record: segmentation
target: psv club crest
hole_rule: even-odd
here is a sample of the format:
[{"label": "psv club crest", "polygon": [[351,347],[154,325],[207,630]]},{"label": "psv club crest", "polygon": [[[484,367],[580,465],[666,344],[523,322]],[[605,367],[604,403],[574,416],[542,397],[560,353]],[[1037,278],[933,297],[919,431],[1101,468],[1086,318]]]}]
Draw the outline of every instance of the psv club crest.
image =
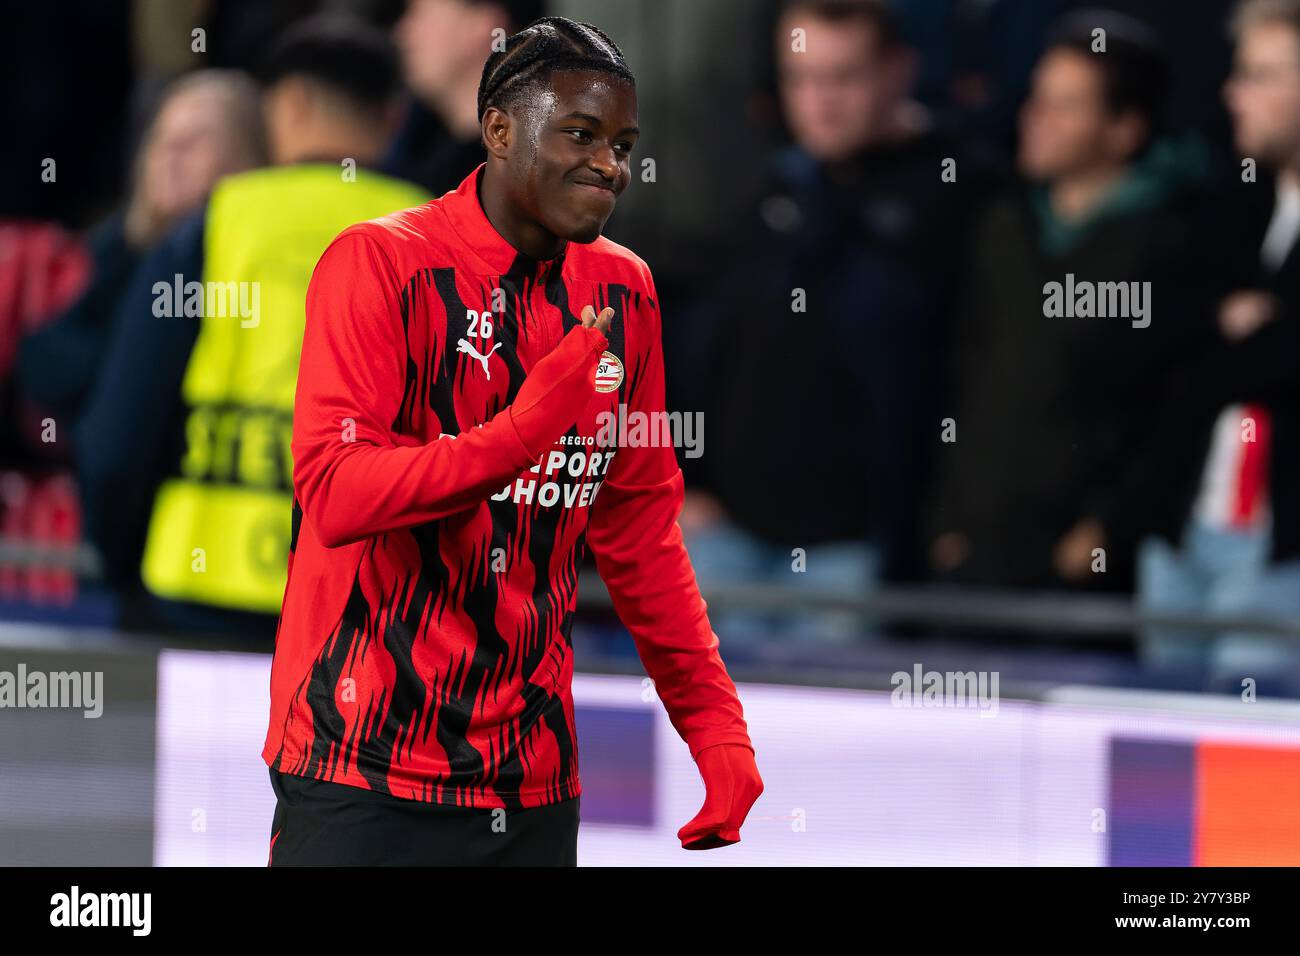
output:
[{"label": "psv club crest", "polygon": [[603,352],[596,370],[595,387],[596,392],[603,393],[609,393],[617,390],[623,381],[624,375],[624,368],[620,359],[611,352],[607,350]]}]

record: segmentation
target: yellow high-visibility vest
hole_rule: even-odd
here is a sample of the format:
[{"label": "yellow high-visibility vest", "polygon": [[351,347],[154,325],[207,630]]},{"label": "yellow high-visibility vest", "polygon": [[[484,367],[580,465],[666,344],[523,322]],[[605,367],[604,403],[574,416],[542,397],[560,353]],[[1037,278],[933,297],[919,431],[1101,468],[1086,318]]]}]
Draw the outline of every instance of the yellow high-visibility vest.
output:
[{"label": "yellow high-visibility vest", "polygon": [[284,594],[292,521],[292,460],[290,446],[293,404],[305,319],[305,296],[314,266],[331,241],[349,225],[423,203],[431,197],[412,185],[365,170],[325,164],[305,164],[262,169],[226,178],[215,187],[206,215],[203,287],[191,286],[183,294],[203,297],[200,330],[184,376],[181,396],[185,407],[184,452],[177,469],[161,485],[155,499],[142,565],[142,578],[149,591],[160,597],[246,611],[278,613]]}]

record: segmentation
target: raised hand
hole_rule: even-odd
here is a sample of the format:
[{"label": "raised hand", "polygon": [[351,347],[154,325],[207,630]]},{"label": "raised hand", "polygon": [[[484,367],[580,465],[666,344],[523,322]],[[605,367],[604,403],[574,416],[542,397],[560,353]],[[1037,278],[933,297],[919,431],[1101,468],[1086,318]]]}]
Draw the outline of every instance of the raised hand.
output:
[{"label": "raised hand", "polygon": [[582,310],[582,324],[572,328],[552,351],[538,361],[529,372],[510,407],[510,414],[522,443],[535,456],[539,456],[573,424],[595,393],[595,376],[601,353],[608,345],[607,335],[614,312],[606,307],[598,317],[590,305]]}]

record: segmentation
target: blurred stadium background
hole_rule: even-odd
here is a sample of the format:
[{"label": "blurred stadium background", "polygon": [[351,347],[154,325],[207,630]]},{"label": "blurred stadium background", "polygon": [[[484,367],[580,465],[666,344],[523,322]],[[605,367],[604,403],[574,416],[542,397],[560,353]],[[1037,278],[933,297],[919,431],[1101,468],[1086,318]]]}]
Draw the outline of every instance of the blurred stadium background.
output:
[{"label": "blurred stadium background", "polygon": [[[8,705],[0,711],[0,865],[261,865],[274,801],[260,760],[275,615],[263,605],[164,593],[140,573],[186,403],[179,385],[194,333],[152,312],[146,291],[193,258],[214,187],[245,169],[348,158],[434,196],[454,187],[480,162],[473,99],[493,28],[512,32],[547,12],[596,23],[620,44],[637,76],[642,134],[634,160],[654,158],[655,178],[633,182],[606,231],[651,263],[663,304],[669,409],[702,416],[702,455],[681,454],[690,492],[681,522],[749,721],[766,787],[737,848],[683,855],[672,834],[697,811],[703,790],[593,572],[588,572],[574,636],[584,797],[579,859],[586,864],[1300,865],[1300,437],[1290,431],[1300,394],[1300,256],[1300,10],[1280,0],[1237,6],[1224,0],[1083,3],[1055,0],[473,2],[469,0],[72,0],[8,10],[0,241],[0,672],[103,674],[102,716]],[[1046,317],[1043,282],[1065,276],[1152,284],[1151,319]],[[392,70],[337,71],[305,57],[276,61],[285,33],[321,17],[350,18]],[[288,84],[324,71],[333,93],[301,108]],[[805,31],[807,50],[791,54],[791,28]]]}]

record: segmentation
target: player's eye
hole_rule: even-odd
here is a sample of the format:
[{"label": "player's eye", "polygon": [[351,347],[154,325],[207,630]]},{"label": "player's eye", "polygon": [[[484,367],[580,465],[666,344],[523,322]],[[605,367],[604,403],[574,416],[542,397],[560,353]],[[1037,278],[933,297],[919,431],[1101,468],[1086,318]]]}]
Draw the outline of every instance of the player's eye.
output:
[{"label": "player's eye", "polygon": [[591,139],[591,135],[589,131],[578,128],[565,131],[574,134],[579,142],[588,143]]}]

